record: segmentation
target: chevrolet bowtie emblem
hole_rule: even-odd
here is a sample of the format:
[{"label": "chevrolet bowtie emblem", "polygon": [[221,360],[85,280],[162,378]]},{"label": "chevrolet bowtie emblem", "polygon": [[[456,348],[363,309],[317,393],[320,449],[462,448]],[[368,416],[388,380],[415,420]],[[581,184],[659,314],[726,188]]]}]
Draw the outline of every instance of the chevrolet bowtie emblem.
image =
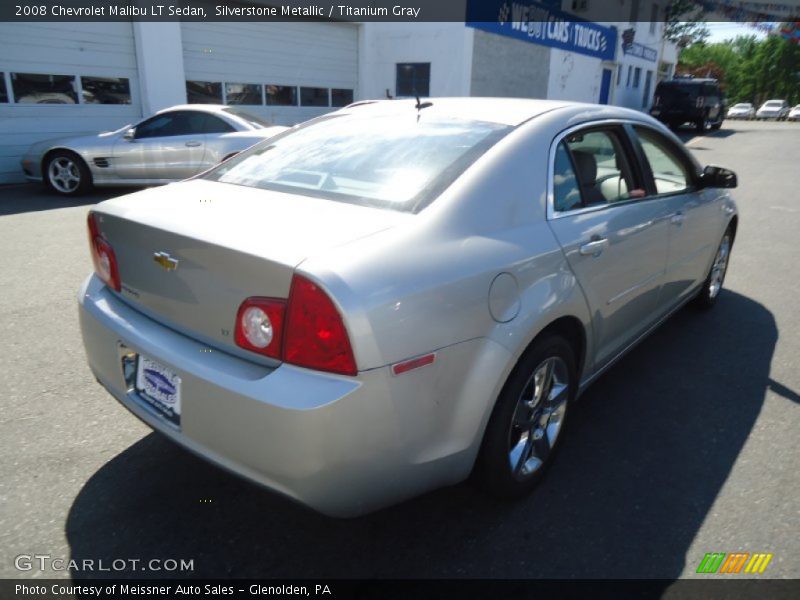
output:
[{"label": "chevrolet bowtie emblem", "polygon": [[164,252],[156,252],[153,256],[153,260],[163,268],[168,271],[176,270],[178,266],[179,261],[171,257],[168,253]]}]

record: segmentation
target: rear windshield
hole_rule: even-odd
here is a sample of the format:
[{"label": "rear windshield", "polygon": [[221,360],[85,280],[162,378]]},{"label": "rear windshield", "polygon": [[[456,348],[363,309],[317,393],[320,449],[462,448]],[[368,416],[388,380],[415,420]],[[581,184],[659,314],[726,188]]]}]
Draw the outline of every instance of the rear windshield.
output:
[{"label": "rear windshield", "polygon": [[747,103],[738,103],[740,104],[736,104],[733,108],[746,109],[748,109],[752,107],[752,105]]},{"label": "rear windshield", "polygon": [[783,103],[782,101],[769,101],[765,103],[765,106],[770,107],[780,107],[784,104]]},{"label": "rear windshield", "polygon": [[205,174],[204,178],[226,183],[305,195],[355,204],[415,212],[427,205],[483,153],[511,130],[510,126],[486,122],[438,117],[411,110],[408,115],[378,116],[343,115],[323,117],[281,134],[238,155]]}]

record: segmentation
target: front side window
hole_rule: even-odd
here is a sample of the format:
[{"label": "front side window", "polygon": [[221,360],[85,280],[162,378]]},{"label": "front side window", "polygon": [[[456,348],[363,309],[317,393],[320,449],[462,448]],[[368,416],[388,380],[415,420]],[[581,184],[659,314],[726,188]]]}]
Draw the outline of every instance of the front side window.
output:
[{"label": "front side window", "polygon": [[691,181],[689,171],[675,149],[672,148],[668,141],[655,131],[642,127],[634,127],[638,137],[652,173],[657,194],[679,193],[690,187]]},{"label": "front side window", "polygon": [[186,81],[187,100],[189,104],[222,104],[222,82],[195,81]]},{"label": "front side window", "polygon": [[396,66],[396,95],[409,97],[412,96],[430,96],[430,63],[398,63]]},{"label": "front side window", "polygon": [[48,75],[21,73],[12,73],[11,76],[13,93],[16,103],[35,104],[78,104],[78,99],[76,81],[76,77],[71,75]]},{"label": "front side window", "polygon": [[157,115],[137,126],[135,135],[136,139],[143,139],[159,137],[167,137],[183,135],[202,134],[206,125],[206,116],[203,112],[183,111],[176,111]]},{"label": "front side window", "polygon": [[83,103],[90,104],[131,104],[131,95],[129,79],[125,78],[101,77],[81,76],[81,82]]},{"label": "front side window", "polygon": [[330,200],[415,212],[425,206],[492,145],[511,130],[510,126],[479,121],[439,118],[410,110],[408,115],[387,117],[346,115],[319,119],[275,137],[240,154],[206,174],[205,178],[225,183],[305,195]]}]

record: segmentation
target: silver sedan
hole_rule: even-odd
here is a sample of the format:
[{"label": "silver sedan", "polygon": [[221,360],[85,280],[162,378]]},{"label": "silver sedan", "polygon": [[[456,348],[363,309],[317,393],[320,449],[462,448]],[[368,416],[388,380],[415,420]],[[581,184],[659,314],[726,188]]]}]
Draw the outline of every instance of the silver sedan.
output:
[{"label": "silver sedan", "polygon": [[20,161],[23,171],[28,181],[43,182],[52,190],[62,195],[73,196],[88,192],[94,186],[137,185],[155,185],[188,178],[208,169],[223,160],[287,128],[272,125],[265,120],[233,106],[211,105],[182,105],[166,109],[132,126],[128,124],[116,131],[90,135],[47,140],[33,144]]},{"label": "silver sedan", "polygon": [[701,167],[671,132],[649,116],[623,108],[552,101],[462,98],[361,103],[300,126],[248,150],[195,179],[106,201],[94,207],[87,218],[95,270],[79,294],[81,328],[89,364],[99,383],[141,421],[202,457],[331,516],[357,515],[469,477],[498,497],[520,497],[540,482],[562,441],[575,398],[598,376],[685,303],[708,309],[718,302],[738,224],[737,209],[726,188],[736,187],[736,174],[720,167]]}]

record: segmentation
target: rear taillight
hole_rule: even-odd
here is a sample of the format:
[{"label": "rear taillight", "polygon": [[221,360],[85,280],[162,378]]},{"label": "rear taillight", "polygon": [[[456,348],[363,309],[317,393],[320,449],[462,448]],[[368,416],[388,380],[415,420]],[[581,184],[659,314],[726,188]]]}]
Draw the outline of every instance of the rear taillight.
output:
[{"label": "rear taillight", "polygon": [[287,313],[286,335],[284,342],[284,361],[309,368],[348,375],[356,375],[357,371],[349,338],[341,316],[332,301],[322,289],[311,281],[296,274],[292,280]]},{"label": "rear taillight", "polygon": [[235,332],[235,343],[241,347],[277,359],[281,359],[282,349],[284,315],[286,306],[285,300],[256,297],[244,301],[238,310]]},{"label": "rear taillight", "polygon": [[106,239],[101,234],[98,227],[95,213],[90,212],[87,221],[90,249],[96,274],[106,285],[119,292],[121,289],[121,281],[117,261],[113,249]]},{"label": "rear taillight", "polygon": [[292,280],[288,302],[278,299],[253,297],[244,301],[238,310],[235,333],[235,342],[242,348],[306,368],[346,375],[357,375],[357,370],[348,334],[341,316],[331,299],[317,284],[299,275],[295,275]]}]

